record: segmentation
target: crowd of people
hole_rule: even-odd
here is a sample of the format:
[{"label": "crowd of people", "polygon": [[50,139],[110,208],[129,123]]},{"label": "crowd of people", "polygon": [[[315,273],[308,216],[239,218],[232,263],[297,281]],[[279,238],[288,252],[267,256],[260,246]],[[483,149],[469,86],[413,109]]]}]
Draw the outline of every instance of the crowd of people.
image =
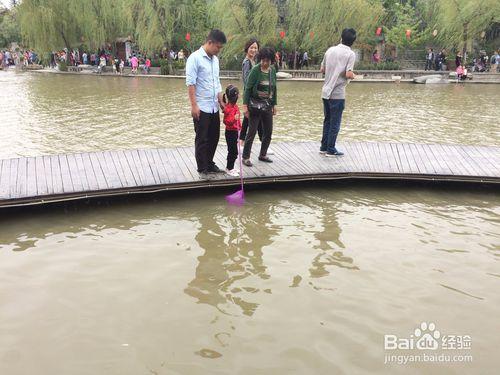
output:
[{"label": "crowd of people", "polygon": [[39,59],[37,54],[32,50],[18,51],[12,52],[8,50],[0,50],[0,67],[5,68],[9,66],[18,66],[23,65],[25,66],[39,63]]},{"label": "crowd of people", "polygon": [[[455,58],[455,71],[463,78],[467,75],[467,71],[476,72],[499,72],[500,58],[500,53],[498,50],[493,52],[490,58],[485,51],[481,50],[477,56],[473,57],[468,65],[461,51],[457,51]],[[437,55],[432,48],[428,48],[426,55],[426,60],[425,69],[426,71],[430,70],[441,71],[454,69],[450,65],[447,59],[447,53],[446,49],[442,49]]]},{"label": "crowd of people", "polygon": [[[237,87],[229,85],[223,90],[220,81],[218,55],[226,42],[226,35],[221,30],[212,30],[201,47],[190,55],[186,64],[186,82],[195,132],[195,157],[200,178],[207,179],[213,173],[225,173],[235,177],[239,176],[239,171],[234,167],[238,154],[238,141],[243,144],[242,163],[247,167],[252,167],[251,154],[254,141],[257,134],[261,140],[258,161],[266,163],[272,163],[269,150],[273,131],[273,118],[277,114],[278,90],[276,75],[276,65],[280,66],[279,54],[272,48],[267,46],[261,47],[258,39],[250,39],[244,46],[245,58],[242,64],[243,87],[242,116],[237,103],[240,95]],[[340,128],[343,111],[345,107],[345,88],[349,81],[354,78],[355,53],[350,49],[356,39],[356,31],[352,29],[344,29],[341,36],[341,43],[331,47],[326,51],[320,69],[326,75],[321,94],[324,108],[323,134],[318,152],[326,157],[341,157],[344,153],[335,147]],[[214,159],[220,136],[220,113],[221,109],[224,116],[223,120],[228,153],[226,167],[224,171],[215,164]]]}]

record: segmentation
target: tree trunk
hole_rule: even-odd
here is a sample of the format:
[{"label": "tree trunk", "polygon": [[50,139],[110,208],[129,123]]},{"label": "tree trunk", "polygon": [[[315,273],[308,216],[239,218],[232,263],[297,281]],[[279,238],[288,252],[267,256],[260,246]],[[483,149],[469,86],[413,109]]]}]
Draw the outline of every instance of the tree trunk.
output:
[{"label": "tree trunk", "polygon": [[[462,55],[465,59],[467,48],[468,30],[468,23],[464,23],[463,26],[463,44]],[[465,64],[465,61],[464,62]]]}]

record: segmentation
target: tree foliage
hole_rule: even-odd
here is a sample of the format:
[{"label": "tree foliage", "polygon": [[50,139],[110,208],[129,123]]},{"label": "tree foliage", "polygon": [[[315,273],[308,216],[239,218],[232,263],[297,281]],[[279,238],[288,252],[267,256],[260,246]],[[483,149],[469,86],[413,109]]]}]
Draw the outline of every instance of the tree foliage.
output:
[{"label": "tree foliage", "polygon": [[[358,46],[373,46],[385,38],[385,42],[401,47],[421,47],[427,44],[439,44],[448,48],[461,48],[470,41],[480,38],[480,33],[500,23],[500,0],[287,0],[65,0],[24,0],[16,6],[21,32],[25,45],[41,52],[64,48],[73,48],[83,44],[93,49],[115,41],[117,37],[131,37],[141,49],[147,52],[155,52],[165,48],[185,48],[192,50],[199,47],[211,27],[221,28],[229,38],[222,57],[227,60],[236,55],[241,56],[244,43],[250,36],[255,36],[264,44],[270,44],[280,48],[306,50],[313,56],[321,55],[327,47],[339,41],[342,28],[353,27],[358,31]],[[4,17],[0,19],[0,38],[6,35],[9,40],[16,31],[11,22]],[[376,27],[383,27],[381,38],[375,36]],[[287,35],[282,41],[279,36],[281,30]],[[411,30],[411,38],[405,36],[406,30]],[[185,39],[186,33],[190,33],[191,41]],[[433,36],[434,29],[438,31],[437,36]]]},{"label": "tree foliage", "polygon": [[314,55],[322,54],[330,45],[339,43],[341,33],[344,28],[355,28],[358,35],[358,42],[367,43],[380,23],[384,14],[384,10],[381,3],[368,0],[312,0],[308,1],[296,0],[289,1],[287,29],[289,36],[287,42],[293,47],[308,49]]},{"label": "tree foliage", "polygon": [[214,22],[214,26],[223,30],[228,38],[227,46],[224,48],[222,56],[232,58],[236,55],[243,53],[243,47],[246,41],[251,37],[257,37],[262,45],[275,44],[277,40],[276,30],[278,19],[278,14],[276,6],[269,0],[216,0],[212,5],[210,12]]},{"label": "tree foliage", "polygon": [[12,42],[20,42],[20,32],[18,23],[17,18],[17,8],[7,9],[2,9],[0,6],[0,47],[6,47]]}]

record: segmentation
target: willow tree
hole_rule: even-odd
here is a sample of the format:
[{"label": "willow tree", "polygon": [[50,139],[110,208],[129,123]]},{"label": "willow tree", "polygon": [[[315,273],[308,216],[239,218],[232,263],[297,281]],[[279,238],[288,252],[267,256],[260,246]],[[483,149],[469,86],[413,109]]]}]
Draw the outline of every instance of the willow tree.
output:
[{"label": "willow tree", "polygon": [[18,7],[20,27],[24,43],[40,52],[48,52],[66,47],[69,50],[79,44],[82,33],[81,33],[79,16],[75,9],[73,2],[65,0],[23,0]]},{"label": "willow tree", "polygon": [[0,7],[0,47],[8,47],[11,42],[20,42],[20,34],[19,27],[17,19],[17,8],[13,7],[12,9],[4,8]]},{"label": "willow tree", "polygon": [[231,60],[235,62],[237,58],[243,54],[244,44],[251,37],[257,37],[262,45],[275,44],[277,41],[277,33],[276,29],[278,20],[278,12],[276,7],[271,0],[215,0],[212,6],[211,10],[214,26],[224,31],[228,39],[227,44],[223,50],[222,55],[223,59],[226,59],[226,65],[231,65]]},{"label": "willow tree", "polygon": [[367,0],[311,0],[307,1],[297,0],[290,0],[288,6],[288,35],[286,39],[298,48],[311,50],[313,56],[320,56],[330,45],[339,43],[341,33],[344,28],[356,28],[358,43],[366,43],[379,24],[384,15],[383,5],[379,1]]},{"label": "willow tree", "polygon": [[78,15],[79,26],[82,34],[80,40],[92,49],[100,48],[106,43],[114,43],[116,39],[129,34],[129,28],[127,28],[127,24],[125,8],[126,4],[122,1],[108,0],[81,0],[74,1],[72,6]]},{"label": "willow tree", "polygon": [[188,32],[197,38],[199,38],[206,33],[205,27],[208,18],[207,9],[207,4],[205,0],[125,0],[127,7],[126,12],[129,24],[132,25],[132,29],[136,42],[140,48],[148,52],[152,52],[160,50],[165,47],[171,47],[180,37],[184,38],[185,34]]},{"label": "willow tree", "polygon": [[481,33],[487,30],[493,23],[500,23],[500,1],[496,0],[483,0],[479,1],[473,0],[441,0],[435,3],[434,20],[433,26],[438,32],[438,38],[442,43],[451,48],[462,49],[465,54],[468,45],[472,40],[481,38]]}]

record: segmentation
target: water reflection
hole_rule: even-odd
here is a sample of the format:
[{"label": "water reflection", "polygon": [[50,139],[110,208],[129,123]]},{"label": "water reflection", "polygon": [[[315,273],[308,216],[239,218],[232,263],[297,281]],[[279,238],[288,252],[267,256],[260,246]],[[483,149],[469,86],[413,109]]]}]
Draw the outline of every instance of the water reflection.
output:
[{"label": "water reflection", "polygon": [[[329,202],[325,204],[314,204],[315,208],[318,212],[319,220],[322,229],[316,231],[314,236],[318,243],[313,247],[319,251],[318,253],[311,262],[310,277],[317,278],[329,275],[328,266],[334,266],[358,271],[358,267],[353,264],[354,262],[352,258],[344,255],[345,246],[341,239],[341,228],[337,219],[339,209],[337,205]],[[311,197],[313,202],[319,199]]]},{"label": "water reflection", "polygon": [[271,293],[271,289],[265,287],[265,283],[262,288],[255,287],[255,277],[265,280],[270,278],[263,260],[263,248],[272,244],[272,236],[278,235],[278,227],[271,225],[270,205],[256,209],[230,209],[215,216],[208,216],[198,217],[199,229],[195,239],[204,252],[198,259],[198,265],[195,272],[195,277],[184,291],[189,295],[197,299],[199,303],[210,304],[226,314],[236,314],[232,309],[233,305],[239,306],[242,313],[249,316],[253,315],[259,305],[251,295],[264,292]]}]

